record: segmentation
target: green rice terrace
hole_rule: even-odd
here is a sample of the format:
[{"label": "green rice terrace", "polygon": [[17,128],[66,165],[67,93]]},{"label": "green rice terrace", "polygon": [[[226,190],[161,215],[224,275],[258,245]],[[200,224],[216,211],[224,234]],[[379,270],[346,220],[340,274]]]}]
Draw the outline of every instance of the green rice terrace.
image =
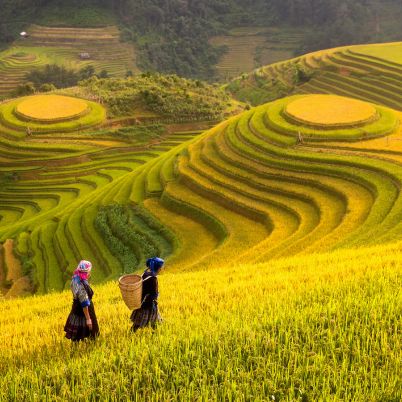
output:
[{"label": "green rice terrace", "polygon": [[[94,282],[101,282],[134,270],[142,264],[148,255],[155,254],[168,258],[169,270],[195,270],[232,262],[260,262],[284,256],[386,243],[400,238],[402,213],[402,172],[401,113],[386,106],[336,95],[295,95],[253,108],[227,120],[206,131],[199,130],[212,123],[186,123],[148,126],[140,123],[126,128],[120,126],[128,119],[106,118],[105,107],[94,102],[58,94],[19,98],[0,105],[1,156],[0,163],[1,181],[0,238],[3,243],[0,275],[3,283],[3,293],[8,297],[33,291],[42,292],[65,289],[75,262],[85,255],[99,268],[94,273]],[[61,102],[66,107],[57,109]]]},{"label": "green rice terrace", "polygon": [[248,74],[244,74],[230,82],[226,87],[229,93],[239,99],[257,105],[277,98],[294,94],[333,94],[355,98],[390,107],[402,111],[402,95],[401,91],[402,73],[402,42],[396,43],[350,46],[315,52],[289,60],[261,67]]},{"label": "green rice terrace", "polygon": [[[52,93],[17,98],[0,103],[0,229],[1,245],[0,272],[1,292],[8,297],[36,290],[40,292],[64,288],[72,260],[82,253],[93,256],[101,268],[96,275],[97,282],[112,277],[123,270],[131,270],[144,261],[145,255],[154,252],[170,255],[178,242],[175,236],[138,202],[130,201],[126,203],[128,196],[133,190],[138,198],[157,195],[152,176],[160,173],[157,167],[133,188],[128,175],[164,155],[173,156],[181,152],[181,146],[221,119],[223,115],[235,113],[239,105],[229,100],[223,91],[202,82],[183,79],[176,76],[144,75],[140,77],[123,80],[115,79],[101,80],[94,78],[76,88]],[[161,179],[169,182],[173,177],[173,158],[163,165],[166,172]],[[92,208],[84,207],[86,201],[94,200]]]},{"label": "green rice terrace", "polygon": [[226,51],[221,57],[216,67],[220,79],[227,80],[250,71],[259,66],[267,65],[272,63],[291,58],[295,49],[299,45],[305,31],[301,31],[288,29],[279,29],[259,27],[244,27],[232,29],[228,34],[212,37],[209,42],[214,46],[219,47],[223,47]]},{"label": "green rice terrace", "polygon": [[15,41],[10,48],[0,53],[0,96],[6,95],[23,83],[26,75],[34,69],[49,64],[57,64],[73,69],[78,69],[90,64],[98,71],[106,70],[111,77],[124,77],[127,71],[138,72],[135,59],[135,53],[133,45],[120,42],[120,31],[114,26],[94,28],[48,27],[33,25],[27,29],[29,37]]}]

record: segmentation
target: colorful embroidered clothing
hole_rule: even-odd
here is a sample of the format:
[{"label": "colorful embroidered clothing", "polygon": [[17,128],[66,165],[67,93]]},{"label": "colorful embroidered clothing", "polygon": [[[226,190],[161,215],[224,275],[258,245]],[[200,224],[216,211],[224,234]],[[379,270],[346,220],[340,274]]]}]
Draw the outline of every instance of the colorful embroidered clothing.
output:
[{"label": "colorful embroidered clothing", "polygon": [[[74,341],[79,341],[87,337],[94,338],[99,335],[99,328],[92,299],[94,292],[87,281],[82,281],[78,276],[74,276],[71,282],[71,290],[73,294],[73,301],[72,308],[64,328],[66,338],[70,339]],[[83,308],[88,307],[89,314],[92,322],[92,331],[90,331],[87,325],[83,309]]]}]

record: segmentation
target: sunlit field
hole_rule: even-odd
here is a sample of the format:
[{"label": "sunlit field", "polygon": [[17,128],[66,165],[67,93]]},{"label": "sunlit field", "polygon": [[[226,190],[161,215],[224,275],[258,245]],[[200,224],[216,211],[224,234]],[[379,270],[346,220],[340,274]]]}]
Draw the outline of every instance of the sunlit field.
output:
[{"label": "sunlit field", "polygon": [[368,401],[398,401],[402,397],[400,384],[401,360],[401,297],[400,288],[402,275],[399,245],[292,258],[262,264],[211,267],[206,271],[170,274],[168,265],[160,278],[160,308],[165,322],[154,332],[146,329],[133,335],[129,331],[129,311],[123,303],[116,282],[95,287],[95,304],[101,328],[101,336],[95,341],[74,345],[62,337],[62,329],[69,310],[71,299],[69,292],[2,302],[0,306],[0,344],[1,358],[0,400],[103,400],[107,401],[144,400],[156,401],[197,400]]},{"label": "sunlit field", "polygon": [[330,95],[313,95],[308,97],[299,99],[289,103],[286,108],[286,112],[292,117],[304,123],[326,126],[337,125],[337,126],[346,125],[352,125],[362,123],[374,118],[376,114],[376,110],[373,105],[353,99]]},{"label": "sunlit field", "polygon": [[50,121],[68,119],[74,118],[84,113],[88,109],[88,105],[84,100],[58,95],[39,95],[37,96],[29,97],[24,101],[17,105],[15,111],[19,114],[28,119],[43,121]]}]

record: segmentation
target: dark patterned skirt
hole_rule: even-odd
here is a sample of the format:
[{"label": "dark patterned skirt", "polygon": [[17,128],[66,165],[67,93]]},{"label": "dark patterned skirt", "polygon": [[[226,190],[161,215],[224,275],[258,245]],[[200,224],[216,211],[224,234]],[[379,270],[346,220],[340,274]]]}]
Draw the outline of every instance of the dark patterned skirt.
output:
[{"label": "dark patterned skirt", "polygon": [[93,303],[92,302],[88,308],[90,317],[92,322],[92,331],[90,331],[86,323],[86,319],[82,308],[78,300],[74,300],[72,308],[64,327],[64,331],[66,332],[65,337],[74,341],[79,341],[88,338],[92,339],[96,338],[99,334],[99,327]]},{"label": "dark patterned skirt", "polygon": [[157,305],[153,305],[152,307],[141,308],[133,311],[130,318],[133,323],[132,329],[134,330],[145,327],[149,325],[155,327],[157,323],[161,322],[162,319],[159,313]]}]

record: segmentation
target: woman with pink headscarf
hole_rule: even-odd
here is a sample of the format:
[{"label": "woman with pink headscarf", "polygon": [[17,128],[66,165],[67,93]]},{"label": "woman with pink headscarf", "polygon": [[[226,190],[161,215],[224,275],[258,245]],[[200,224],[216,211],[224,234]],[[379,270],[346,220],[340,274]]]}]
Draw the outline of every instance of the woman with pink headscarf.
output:
[{"label": "woman with pink headscarf", "polygon": [[66,338],[70,339],[73,341],[79,341],[88,338],[94,338],[99,335],[99,328],[92,299],[94,293],[88,282],[92,266],[91,262],[85,260],[81,260],[73,274],[70,288],[73,294],[73,301],[72,308],[64,328]]}]

